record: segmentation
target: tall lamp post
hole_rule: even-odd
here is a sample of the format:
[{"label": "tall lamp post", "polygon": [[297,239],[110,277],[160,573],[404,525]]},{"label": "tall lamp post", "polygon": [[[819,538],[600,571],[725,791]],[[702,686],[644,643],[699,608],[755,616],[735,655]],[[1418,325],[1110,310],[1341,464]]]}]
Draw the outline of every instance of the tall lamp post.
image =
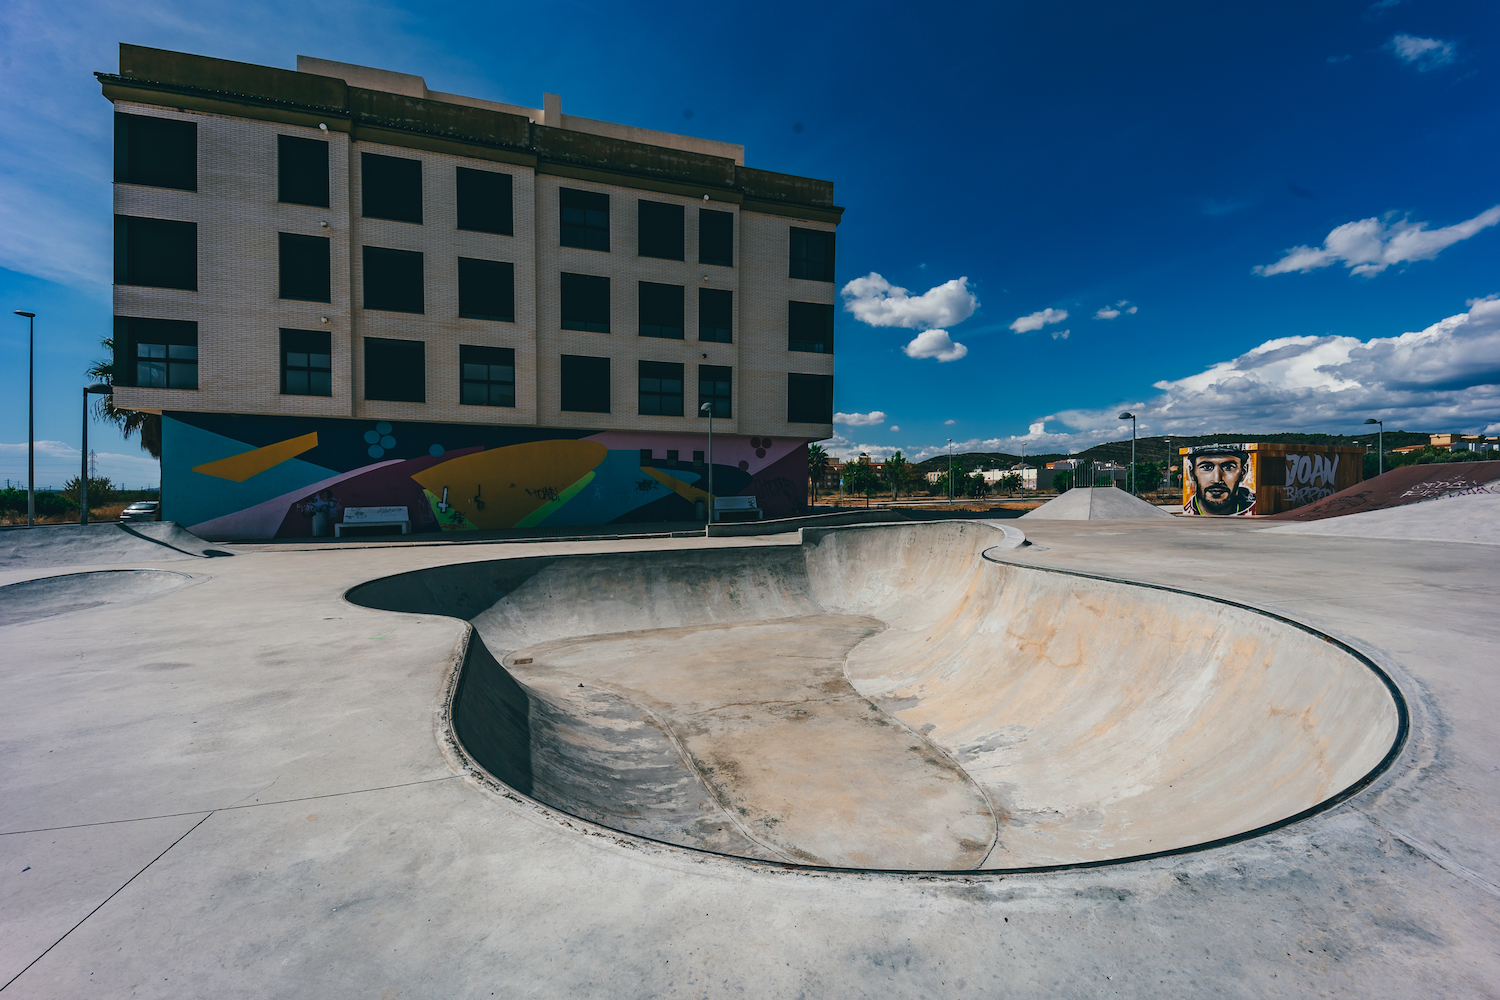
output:
[{"label": "tall lamp post", "polygon": [[34,313],[15,309],[14,314],[28,319],[29,331],[28,360],[28,449],[27,454],[28,476],[28,507],[27,518],[28,528],[35,525],[34,453]]},{"label": "tall lamp post", "polygon": [[951,505],[953,498],[952,447],[952,438],[947,439],[949,456],[948,485],[949,500]]},{"label": "tall lamp post", "polygon": [[1364,422],[1366,425],[1375,424],[1379,425],[1378,438],[1378,475],[1383,474],[1383,420],[1372,418],[1367,418]]},{"label": "tall lamp post", "polygon": [[715,520],[714,501],[713,468],[713,407],[711,402],[704,402],[700,408],[700,412],[708,414],[708,501],[707,522],[711,523]]},{"label": "tall lamp post", "polygon": [[88,437],[89,411],[88,413],[89,394],[111,394],[113,389],[111,385],[103,383],[94,383],[83,388],[82,463],[80,477],[80,525],[88,524],[89,511],[88,498],[89,477],[88,458],[89,454]]},{"label": "tall lamp post", "polygon": [[1135,477],[1136,473],[1136,442],[1137,418],[1132,412],[1120,412],[1118,420],[1130,419],[1132,423],[1132,444],[1130,476],[1129,478],[1132,495],[1137,494]]}]

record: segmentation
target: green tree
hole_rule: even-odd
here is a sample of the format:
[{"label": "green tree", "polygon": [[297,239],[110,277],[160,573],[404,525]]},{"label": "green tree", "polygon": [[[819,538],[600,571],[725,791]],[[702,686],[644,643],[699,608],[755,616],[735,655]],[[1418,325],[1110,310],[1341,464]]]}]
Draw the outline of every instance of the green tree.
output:
[{"label": "green tree", "polygon": [[[90,477],[88,481],[88,498],[90,509],[108,505],[117,499],[117,490],[107,477]],[[76,508],[80,503],[80,477],[74,477],[65,483],[62,493]]]},{"label": "green tree", "polygon": [[817,492],[819,485],[823,482],[829,463],[829,458],[826,452],[820,444],[812,444],[808,450],[808,471],[813,503],[817,502]]},{"label": "green tree", "polygon": [[[162,449],[161,415],[132,410],[123,410],[115,407],[112,394],[101,395],[96,403],[96,412],[102,419],[116,424],[127,439],[139,432],[141,448],[160,461]],[[113,338],[104,338],[99,343],[110,352],[110,359],[95,360],[85,373],[92,379],[113,384],[115,375],[113,357],[115,347]],[[90,482],[91,503],[93,486]]]},{"label": "green tree", "polygon": [[1022,488],[1023,482],[1023,476],[1018,472],[1010,472],[1000,477],[995,484],[997,491],[1013,493],[1018,491]]},{"label": "green tree", "polygon": [[1053,480],[1053,487],[1059,494],[1070,490],[1074,484],[1074,474],[1072,470],[1063,470],[1055,473]]},{"label": "green tree", "polygon": [[850,493],[861,493],[865,495],[868,507],[870,497],[878,490],[880,483],[880,477],[874,468],[867,462],[855,462],[844,465],[844,489]]},{"label": "green tree", "polygon": [[903,491],[909,492],[911,487],[920,478],[899,449],[891,455],[885,462],[881,471],[883,478],[892,487],[893,501],[898,500]]}]

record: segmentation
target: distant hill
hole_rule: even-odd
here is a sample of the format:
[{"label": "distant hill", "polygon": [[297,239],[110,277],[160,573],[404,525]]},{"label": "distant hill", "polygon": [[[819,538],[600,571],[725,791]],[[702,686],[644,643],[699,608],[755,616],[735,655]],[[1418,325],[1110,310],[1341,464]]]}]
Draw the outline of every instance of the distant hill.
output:
[{"label": "distant hill", "polygon": [[[1376,434],[1340,435],[1301,433],[1231,433],[1199,436],[1156,436],[1139,438],[1136,443],[1137,462],[1163,464],[1168,460],[1168,441],[1174,457],[1178,448],[1198,445],[1257,441],[1262,442],[1325,445],[1365,446],[1373,450],[1376,445]],[[1113,461],[1128,466],[1132,442],[1128,439],[1098,444],[1076,454],[1058,453],[1028,453],[1024,459],[1025,464],[1040,468],[1051,462],[1066,459]],[[977,452],[953,455],[953,468],[964,472],[1011,466],[1023,461],[1021,456],[1008,453]],[[1428,443],[1429,433],[1392,430],[1385,433],[1384,445],[1388,453],[1392,448]],[[948,467],[948,456],[943,454],[913,465],[922,474],[945,471]]]}]

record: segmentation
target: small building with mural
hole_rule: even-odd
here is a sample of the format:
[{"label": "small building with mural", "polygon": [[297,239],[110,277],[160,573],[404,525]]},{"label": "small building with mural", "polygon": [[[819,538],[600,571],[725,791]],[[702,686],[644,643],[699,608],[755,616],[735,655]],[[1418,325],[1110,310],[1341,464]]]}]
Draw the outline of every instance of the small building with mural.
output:
[{"label": "small building with mural", "polygon": [[807,443],[832,436],[835,207],[831,182],[747,168],[743,146],[565,115],[555,94],[533,108],[431,91],[421,77],[299,56],[295,71],[122,44],[119,72],[97,74],[115,117],[114,405],[162,415],[162,516],[219,539],[333,535],[350,509],[374,509],[417,532],[699,519],[717,497],[752,497],[768,517],[795,514],[808,502]]},{"label": "small building with mural", "polygon": [[1183,514],[1199,516],[1254,516],[1275,514],[1299,508],[1363,481],[1363,457],[1367,449],[1361,446],[1332,446],[1255,442],[1204,445],[1178,449],[1182,464]]}]

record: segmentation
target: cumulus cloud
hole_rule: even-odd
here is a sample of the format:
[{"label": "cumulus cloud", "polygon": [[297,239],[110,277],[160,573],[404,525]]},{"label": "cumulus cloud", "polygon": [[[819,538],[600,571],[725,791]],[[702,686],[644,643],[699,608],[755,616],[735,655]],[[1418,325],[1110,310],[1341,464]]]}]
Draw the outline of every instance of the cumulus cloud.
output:
[{"label": "cumulus cloud", "polygon": [[1430,71],[1453,62],[1455,58],[1454,45],[1449,42],[1405,34],[1396,34],[1388,45],[1398,58],[1422,72]]},{"label": "cumulus cloud", "polygon": [[882,411],[875,410],[867,413],[850,413],[836,412],[833,417],[833,422],[853,427],[876,426],[884,423],[887,415]]},{"label": "cumulus cloud", "polygon": [[960,323],[971,316],[979,304],[977,297],[968,289],[966,276],[954,279],[932,288],[918,296],[911,296],[907,289],[892,285],[878,273],[872,271],[868,276],[850,281],[841,291],[847,311],[870,326],[916,329],[922,331],[902,349],[907,356],[916,359],[934,358],[939,362],[955,361],[967,356],[968,348],[961,343],[954,342],[945,327]]},{"label": "cumulus cloud", "polygon": [[[1121,400],[1107,407],[1058,411],[1030,422],[1027,434],[954,441],[954,452],[1001,452],[1010,454],[1079,451],[1098,443],[1123,439],[1118,413],[1125,408],[1137,414],[1142,435],[1179,434],[1362,431],[1365,417],[1381,417],[1389,427],[1423,431],[1500,432],[1500,294],[1469,300],[1468,309],[1419,330],[1389,337],[1310,336],[1273,338],[1236,358],[1215,364],[1200,373],[1155,383],[1156,396]],[[946,441],[906,446],[903,451],[916,462],[946,451]],[[885,446],[862,444],[857,448],[873,455]]]},{"label": "cumulus cloud", "polygon": [[897,433],[901,431],[900,426],[892,425],[889,429],[892,433]]},{"label": "cumulus cloud", "polygon": [[1444,249],[1500,222],[1500,204],[1468,220],[1446,227],[1430,230],[1426,222],[1413,223],[1405,219],[1388,224],[1376,217],[1343,224],[1331,231],[1321,247],[1298,246],[1288,249],[1282,259],[1273,264],[1254,267],[1254,273],[1265,276],[1294,272],[1304,273],[1336,263],[1343,263],[1353,274],[1374,275],[1393,265],[1434,258]]},{"label": "cumulus cloud", "polygon": [[1094,315],[1095,320],[1111,320],[1126,314],[1135,314],[1138,310],[1138,306],[1131,305],[1128,300],[1122,300],[1111,306],[1105,306],[1098,309]]},{"label": "cumulus cloud", "polygon": [[868,276],[852,280],[843,287],[844,308],[862,322],[872,326],[917,329],[947,328],[968,319],[979,305],[977,297],[968,289],[966,276],[954,279],[932,288],[918,296],[911,296],[907,289],[892,285],[878,273],[871,272]]},{"label": "cumulus cloud", "polygon": [[1065,329],[1060,331],[1052,331],[1051,334],[1052,339],[1057,340],[1065,340],[1069,338],[1071,332],[1070,329]]},{"label": "cumulus cloud", "polygon": [[1069,314],[1067,310],[1056,310],[1049,307],[1041,311],[1017,318],[1009,327],[1014,333],[1023,333],[1039,330],[1048,325],[1061,323],[1067,320]]},{"label": "cumulus cloud", "polygon": [[940,362],[948,362],[958,360],[966,356],[969,351],[965,345],[953,341],[947,331],[939,329],[923,331],[902,349],[911,358],[934,358]]},{"label": "cumulus cloud", "polygon": [[948,419],[944,421],[944,425],[947,426],[955,425],[957,420],[952,419]]}]

